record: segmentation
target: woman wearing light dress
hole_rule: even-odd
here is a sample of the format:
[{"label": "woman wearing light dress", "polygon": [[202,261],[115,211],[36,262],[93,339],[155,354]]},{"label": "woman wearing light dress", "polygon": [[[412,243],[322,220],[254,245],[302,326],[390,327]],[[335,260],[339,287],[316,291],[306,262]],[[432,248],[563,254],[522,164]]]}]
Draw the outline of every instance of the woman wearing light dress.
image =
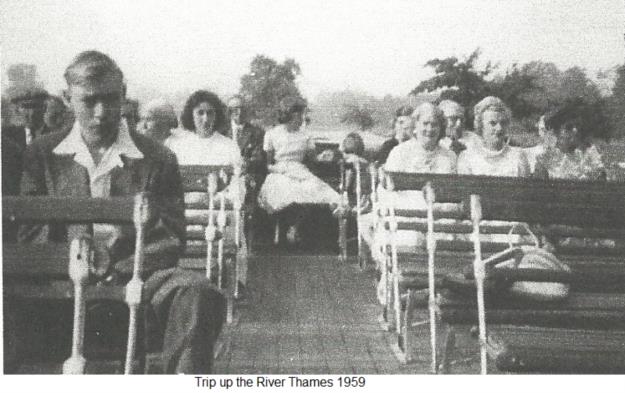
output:
[{"label": "woman wearing light dress", "polygon": [[536,157],[535,177],[548,178],[590,180],[605,180],[606,176],[605,167],[601,156],[594,145],[585,146],[584,141],[590,134],[589,126],[584,123],[584,112],[585,108],[582,102],[567,102],[547,116],[545,122],[546,127],[556,136],[555,146],[546,149]]},{"label": "woman wearing light dress", "polygon": [[[413,137],[393,148],[384,166],[385,171],[394,172],[423,173],[447,173],[451,174],[456,172],[456,154],[438,144],[443,135],[445,121],[442,111],[434,105],[429,103],[424,103],[416,108],[413,115],[414,119]],[[378,194],[380,206],[391,206],[397,209],[426,209],[426,204],[421,191],[388,191],[380,187]],[[399,252],[415,251],[425,245],[425,234],[413,231],[397,230],[395,240]],[[384,247],[390,242],[389,234],[383,227],[375,228],[371,241],[372,256],[378,265],[379,270],[384,274],[386,270],[382,268],[385,258],[383,251]],[[384,287],[385,280],[383,276],[378,289],[378,296],[381,303],[385,298]]]},{"label": "woman wearing light dress", "polygon": [[498,97],[488,96],[474,106],[475,132],[482,137],[482,143],[475,144],[473,148],[462,151],[458,158],[458,174],[465,174],[508,177],[526,177],[530,175],[530,167],[524,151],[520,148],[511,146],[507,143],[508,131],[511,120],[511,111]]},{"label": "woman wearing light dress", "polygon": [[[482,137],[482,143],[477,144],[461,153],[458,159],[458,174],[504,177],[529,177],[531,173],[528,161],[524,150],[519,147],[513,147],[508,144],[508,131],[511,120],[511,111],[500,98],[488,96],[476,104],[474,108],[475,132]],[[498,243],[507,243],[510,239],[516,242],[522,239],[518,236],[512,236],[497,234],[482,235],[482,239]],[[490,225],[510,226],[509,222],[489,221]]]},{"label": "woman wearing light dress", "polygon": [[[263,147],[267,155],[269,173],[259,193],[258,201],[260,206],[270,214],[278,213],[290,206],[296,204],[327,204],[333,209],[340,204],[340,195],[326,183],[311,173],[305,163],[314,158],[315,146],[313,139],[301,129],[306,105],[302,99],[287,97],[281,101],[278,113],[278,121],[279,125],[266,132]],[[300,208],[294,222],[287,232],[287,237],[293,242],[297,242],[299,238],[299,229],[305,217]]]}]

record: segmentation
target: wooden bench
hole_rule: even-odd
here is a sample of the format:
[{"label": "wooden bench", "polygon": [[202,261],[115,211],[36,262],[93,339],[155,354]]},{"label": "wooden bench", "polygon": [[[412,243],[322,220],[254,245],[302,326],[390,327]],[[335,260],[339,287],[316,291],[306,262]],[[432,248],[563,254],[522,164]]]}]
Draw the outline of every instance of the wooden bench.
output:
[{"label": "wooden bench", "polygon": [[[434,189],[432,178],[436,175],[382,171],[383,185],[388,192],[403,191],[422,191],[424,205],[412,209],[399,208],[385,204],[381,197],[377,197],[377,208],[380,212],[379,225],[390,234],[390,240],[385,247],[386,260],[382,272],[382,284],[385,288],[386,297],[383,317],[398,336],[398,344],[394,348],[400,360],[407,363],[413,361],[414,349],[413,328],[429,324],[432,353],[432,370],[436,371],[437,337],[437,309],[433,301],[441,282],[447,274],[460,274],[472,261],[473,245],[464,235],[471,232],[471,225],[467,224],[468,212],[463,207],[463,193],[437,193]],[[395,239],[399,230],[417,232],[425,235],[423,247],[417,246],[415,250],[400,252]],[[429,320],[416,320],[417,309],[429,309]],[[506,228],[489,227],[486,231],[493,232],[502,231]],[[436,239],[444,235],[450,239]],[[493,248],[502,246],[493,243]],[[445,207],[438,203],[447,203]]]},{"label": "wooden bench", "polygon": [[138,322],[142,319],[141,295],[143,286],[141,277],[143,262],[144,229],[148,215],[148,200],[142,193],[135,197],[102,199],[96,198],[20,197],[2,197],[3,220],[19,224],[88,224],[99,223],[121,225],[134,224],[136,229],[135,260],[133,276],[126,286],[110,285],[93,285],[93,276],[90,271],[94,268],[91,243],[87,238],[69,239],[70,243],[43,243],[39,244],[3,243],[3,274],[5,298],[21,300],[74,300],[74,308],[71,356],[64,362],[62,370],[64,374],[81,374],[85,372],[86,362],[84,347],[86,308],[87,302],[102,300],[126,303],[129,309],[128,338],[125,359],[125,373],[131,373],[136,365],[135,356],[139,355],[138,364],[141,369],[145,364],[145,343],[138,337],[144,325]]},{"label": "wooden bench", "polygon": [[[470,201],[471,195],[486,202],[485,219],[533,223],[548,225],[550,232],[573,237],[611,237],[623,240],[623,218],[622,207],[624,193],[622,184],[584,183],[569,181],[543,181],[531,179],[507,179],[473,176],[418,174],[398,174],[390,174],[394,189],[418,189],[429,182],[437,202],[465,201],[457,219],[473,218]],[[529,318],[548,326],[570,327],[575,326],[589,327],[593,318],[601,324],[613,324],[624,318],[621,295],[613,292],[622,292],[625,280],[625,268],[623,264],[623,245],[590,248],[574,244],[558,248],[558,257],[569,263],[574,273],[570,279],[574,291],[566,307],[541,304],[511,306],[508,302],[508,309],[491,310],[487,315],[518,323]],[[460,323],[476,323],[478,319],[474,301],[467,300],[466,294],[450,298],[441,295],[434,305],[432,296],[456,287],[456,280],[448,280],[449,275],[456,276],[474,259],[475,251],[479,251],[484,259],[508,246],[499,242],[479,241],[471,246],[464,240],[434,241],[436,267],[429,270],[436,274],[428,274],[430,311],[433,370],[448,370],[454,335],[452,325]],[[434,224],[429,232],[473,233],[478,235],[486,233],[505,233],[510,226],[491,225],[481,220],[468,223],[464,221],[442,224],[429,220]],[[396,319],[403,327],[410,326],[410,312],[424,304],[422,297],[419,304],[410,305],[414,292],[409,288],[402,308],[395,300],[394,309],[405,312],[403,319]],[[448,333],[443,335],[444,347],[442,353],[438,354],[436,324],[439,319],[447,325]],[[409,223],[396,226],[423,231],[428,224],[423,223]],[[491,353],[505,353],[497,356],[520,359],[490,344]],[[402,267],[398,257],[394,276],[411,271]],[[411,255],[413,269],[418,270],[418,255]],[[495,327],[492,342],[505,342],[498,335]],[[540,281],[545,279],[544,272],[526,272],[520,274],[539,273]],[[399,212],[394,214],[425,215],[418,212]],[[409,353],[409,341],[405,340],[405,350]],[[429,256],[433,254],[432,248],[428,246]],[[549,224],[566,224],[558,227]]]},{"label": "wooden bench", "polygon": [[[467,189],[476,186],[471,192],[471,214],[475,234],[479,234],[479,224],[483,219],[525,222],[540,225],[544,233],[555,233],[569,240],[556,245],[556,256],[570,266],[571,274],[547,273],[530,269],[485,269],[488,259],[481,255],[481,244],[475,243],[474,273],[477,290],[477,315],[463,315],[472,322],[478,321],[480,340],[482,373],[487,372],[487,354],[492,356],[499,371],[532,372],[578,372],[625,371],[625,345],[609,345],[621,339],[625,329],[625,185],[621,183],[587,182],[557,180],[543,181],[532,179],[491,179],[485,178],[480,185],[465,185]],[[523,301],[501,294],[485,294],[484,281],[498,274],[512,281],[567,282],[571,287],[571,294],[567,299],[556,303]],[[441,299],[442,319],[449,322],[458,322],[458,308],[467,310],[468,305],[464,300],[458,304]],[[574,337],[576,343],[565,351],[565,343]],[[575,238],[585,239],[582,245],[567,241]],[[605,241],[591,241],[589,246],[585,240],[598,238]],[[486,321],[491,325],[487,332]]]},{"label": "wooden bench", "polygon": [[232,200],[227,199],[224,192],[217,193],[218,189],[230,184],[238,184],[240,177],[240,169],[229,166],[181,166],[180,170],[185,194],[185,215],[187,227],[187,243],[184,255],[179,262],[180,267],[205,271],[207,278],[216,284],[225,294],[227,301],[227,324],[235,322],[234,309],[235,299],[240,298],[240,285],[243,279],[243,269],[247,269],[247,248],[244,244],[243,218],[241,198],[236,196],[237,187],[231,188],[234,192]]}]

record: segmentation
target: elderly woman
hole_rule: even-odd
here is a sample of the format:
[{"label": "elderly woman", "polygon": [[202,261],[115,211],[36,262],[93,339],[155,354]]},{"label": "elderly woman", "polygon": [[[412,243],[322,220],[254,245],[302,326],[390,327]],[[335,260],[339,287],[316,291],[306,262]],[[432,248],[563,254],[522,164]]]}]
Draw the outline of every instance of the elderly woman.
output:
[{"label": "elderly woman", "polygon": [[512,177],[527,177],[530,173],[529,163],[524,152],[521,148],[513,147],[507,143],[508,129],[511,119],[511,110],[497,97],[489,96],[477,103],[474,108],[475,120],[475,130],[482,138],[482,143],[476,144],[475,148],[462,151],[458,158],[458,173],[465,174]]},{"label": "elderly woman", "polygon": [[384,164],[393,148],[412,137],[413,123],[412,115],[414,111],[414,108],[408,105],[399,107],[395,112],[395,115],[393,121],[393,127],[394,135],[383,143],[375,158],[376,163],[380,165]]},{"label": "elderly woman", "polygon": [[536,157],[535,176],[543,178],[554,178],[588,180],[605,179],[607,174],[600,154],[594,145],[584,147],[584,141],[588,139],[591,131],[584,121],[584,116],[587,110],[582,102],[572,101],[564,104],[545,117],[545,127],[556,135],[556,145],[546,149]]},{"label": "elderly woman", "polygon": [[[277,213],[294,204],[327,204],[333,207],[340,203],[340,196],[327,184],[312,174],[305,165],[306,161],[311,160],[314,155],[315,147],[314,142],[310,136],[301,130],[306,105],[303,99],[288,97],[279,102],[278,119],[279,125],[269,130],[265,135],[263,147],[267,155],[268,169],[269,173],[260,191],[258,199],[259,206],[271,214]],[[287,237],[294,242],[299,238],[299,227],[303,221],[305,215],[299,214],[294,223],[287,232]]]},{"label": "elderly woman", "polygon": [[192,134],[190,132],[181,130],[175,130],[178,126],[178,121],[173,107],[165,101],[160,99],[157,99],[150,102],[142,109],[140,119],[140,126],[138,131],[151,138],[175,152],[177,146],[176,143],[178,140],[183,139],[184,133]]},{"label": "elderly woman", "polygon": [[[400,144],[392,150],[384,167],[386,171],[421,173],[456,173],[456,155],[451,151],[441,146],[440,141],[443,136],[445,120],[443,113],[438,107],[430,103],[425,103],[417,107],[413,115],[415,125],[412,138]],[[410,209],[425,209],[426,204],[421,191],[408,191],[390,192],[380,187],[379,194],[380,204],[397,208]],[[412,251],[423,246],[426,238],[422,233],[401,230],[396,233],[396,243],[400,251]],[[378,264],[383,263],[384,259],[382,252],[383,246],[389,243],[388,233],[382,228],[377,228],[373,237],[372,255]],[[385,297],[383,292],[384,286],[380,285],[378,289],[378,295],[381,302]]]},{"label": "elderly woman", "polygon": [[444,100],[439,103],[438,107],[443,112],[445,119],[445,135],[440,142],[441,145],[457,154],[465,150],[481,143],[481,138],[475,133],[465,130],[465,115],[464,108],[456,102],[451,100]]}]

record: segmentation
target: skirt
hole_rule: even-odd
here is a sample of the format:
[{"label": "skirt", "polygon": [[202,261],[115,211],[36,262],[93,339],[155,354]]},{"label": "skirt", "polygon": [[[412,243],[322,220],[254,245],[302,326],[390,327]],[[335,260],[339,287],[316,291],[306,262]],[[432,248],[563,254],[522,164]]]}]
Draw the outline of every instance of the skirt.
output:
[{"label": "skirt", "polygon": [[340,202],[340,195],[326,183],[311,173],[303,164],[296,162],[290,162],[280,164],[281,173],[271,173],[267,176],[259,194],[258,200],[259,206],[270,214],[278,212],[295,203],[302,204],[321,204],[338,205]]}]

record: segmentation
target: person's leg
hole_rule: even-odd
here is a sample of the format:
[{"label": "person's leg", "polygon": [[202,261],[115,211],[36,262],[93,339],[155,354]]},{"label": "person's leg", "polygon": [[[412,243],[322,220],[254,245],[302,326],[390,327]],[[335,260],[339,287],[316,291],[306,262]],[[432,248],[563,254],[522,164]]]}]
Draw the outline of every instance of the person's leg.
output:
[{"label": "person's leg", "polygon": [[212,286],[201,273],[182,269],[171,269],[155,273],[146,283],[146,294],[160,325],[164,329],[163,350],[162,356],[165,373],[206,374],[211,372],[213,356],[213,346],[221,331],[225,317],[226,305],[224,296]]}]

